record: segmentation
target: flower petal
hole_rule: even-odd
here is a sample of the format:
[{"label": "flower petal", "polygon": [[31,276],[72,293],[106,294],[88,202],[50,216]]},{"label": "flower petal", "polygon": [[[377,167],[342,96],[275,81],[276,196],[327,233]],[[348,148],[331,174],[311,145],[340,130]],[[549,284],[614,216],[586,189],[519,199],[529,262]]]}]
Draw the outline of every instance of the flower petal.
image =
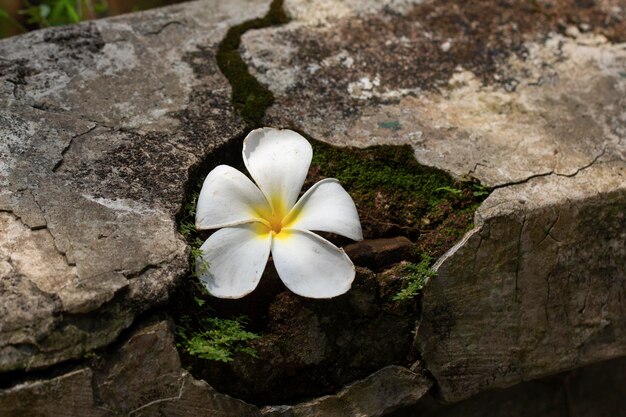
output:
[{"label": "flower petal", "polygon": [[275,215],[282,217],[292,208],[296,201],[305,179],[312,159],[312,147],[306,139],[297,133],[290,130],[281,130],[270,128],[253,129],[244,140],[243,151],[243,159],[250,174],[261,190],[265,194],[273,209]]},{"label": "flower petal", "polygon": [[283,229],[272,241],[272,252],[274,264],[281,279],[291,291],[302,296],[313,298],[331,298],[342,294],[349,290],[355,275],[354,265],[342,249],[338,248],[328,241],[315,234],[305,230],[291,229]]},{"label": "flower petal", "polygon": [[313,185],[299,200],[284,220],[284,227],[336,233],[354,240],[363,240],[362,230],[357,210],[351,197],[343,188],[336,179],[323,179]]},{"label": "flower petal", "polygon": [[251,222],[259,219],[264,211],[272,212],[262,192],[241,172],[227,165],[219,165],[209,173],[204,182],[198,199],[196,211],[196,228],[200,230],[212,229]]},{"label": "flower petal", "polygon": [[221,298],[241,298],[255,289],[262,275],[269,256],[272,238],[266,227],[259,223],[222,228],[210,236],[200,248],[203,253],[196,261],[196,273],[211,294]]}]

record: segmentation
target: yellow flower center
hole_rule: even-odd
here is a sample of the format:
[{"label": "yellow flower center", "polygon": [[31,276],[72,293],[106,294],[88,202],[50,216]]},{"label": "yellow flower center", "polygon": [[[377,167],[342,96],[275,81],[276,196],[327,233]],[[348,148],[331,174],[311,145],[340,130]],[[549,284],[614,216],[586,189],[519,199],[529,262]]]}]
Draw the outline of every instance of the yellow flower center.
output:
[{"label": "yellow flower center", "polygon": [[271,233],[277,236],[282,232],[281,237],[286,236],[286,232],[281,230],[288,225],[284,220],[290,220],[286,218],[287,212],[284,202],[278,198],[274,198],[272,201],[273,211],[269,211],[266,207],[260,208],[255,208],[255,212],[259,219],[262,220],[263,225],[259,228],[257,233],[264,235]]},{"label": "yellow flower center", "polygon": [[270,230],[276,234],[280,233],[283,226],[282,224],[283,216],[279,215],[272,214],[264,219],[269,223]]}]

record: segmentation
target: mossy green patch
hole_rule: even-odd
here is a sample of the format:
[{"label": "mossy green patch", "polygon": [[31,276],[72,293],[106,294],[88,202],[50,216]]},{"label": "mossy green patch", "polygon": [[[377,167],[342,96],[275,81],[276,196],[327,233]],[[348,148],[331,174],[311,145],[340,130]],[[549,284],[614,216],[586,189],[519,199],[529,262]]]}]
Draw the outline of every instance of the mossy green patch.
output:
[{"label": "mossy green patch", "polygon": [[273,94],[254,77],[250,73],[238,50],[241,40],[241,36],[247,31],[287,23],[289,19],[282,8],[283,0],[275,0],[270,4],[270,9],[264,17],[251,20],[230,28],[226,36],[219,45],[217,56],[217,63],[223,74],[227,77],[232,88],[232,104],[243,118],[250,129],[260,126],[266,109],[274,102]]},{"label": "mossy green patch", "polygon": [[363,149],[353,148],[338,148],[322,142],[311,140],[314,149],[308,186],[322,178],[331,177],[337,178],[353,198],[358,209],[366,238],[374,238],[404,235],[415,241],[422,252],[436,259],[470,228],[475,208],[489,192],[478,184],[456,180],[443,171],[422,165],[418,163],[410,146],[376,146]]}]

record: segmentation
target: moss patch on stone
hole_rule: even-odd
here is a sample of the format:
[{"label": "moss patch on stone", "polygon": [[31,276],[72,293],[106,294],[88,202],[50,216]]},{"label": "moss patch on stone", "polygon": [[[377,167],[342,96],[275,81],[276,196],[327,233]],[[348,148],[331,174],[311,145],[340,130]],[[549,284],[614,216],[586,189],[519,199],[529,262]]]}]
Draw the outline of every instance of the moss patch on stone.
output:
[{"label": "moss patch on stone", "polygon": [[472,226],[473,212],[489,192],[477,183],[456,180],[443,171],[422,165],[418,163],[410,146],[376,146],[363,149],[353,148],[338,148],[322,142],[312,140],[314,152],[306,188],[323,178],[336,177],[354,200],[360,215],[365,238],[377,238],[403,235],[416,242],[419,251],[435,259],[452,246]]},{"label": "moss patch on stone", "polygon": [[287,23],[289,19],[282,8],[283,0],[275,0],[270,4],[270,9],[264,17],[247,21],[239,25],[230,28],[219,46],[217,57],[217,63],[223,74],[227,77],[232,88],[232,102],[235,108],[243,118],[249,128],[259,127],[266,110],[275,100],[271,92],[249,73],[248,67],[241,57],[239,50],[242,35],[247,31]]}]

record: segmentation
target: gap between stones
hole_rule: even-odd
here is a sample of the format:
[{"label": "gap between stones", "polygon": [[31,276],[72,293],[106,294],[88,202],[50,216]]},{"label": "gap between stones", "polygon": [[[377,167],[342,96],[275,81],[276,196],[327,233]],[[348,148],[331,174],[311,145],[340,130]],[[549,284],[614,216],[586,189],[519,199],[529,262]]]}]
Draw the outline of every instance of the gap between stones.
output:
[{"label": "gap between stones", "polygon": [[[180,228],[186,223],[193,225],[193,207],[202,181],[208,172],[218,163],[225,163],[244,171],[240,151],[243,139],[250,130],[261,127],[266,109],[274,103],[273,94],[248,72],[248,67],[241,57],[239,50],[242,35],[249,30],[281,25],[289,21],[282,7],[282,0],[273,0],[266,16],[248,21],[230,28],[219,46],[217,57],[218,66],[231,85],[231,102],[246,124],[246,131],[240,136],[233,139],[199,163],[190,173],[186,191],[185,203],[176,218]],[[225,307],[221,300],[206,302],[204,288],[193,275],[193,259],[190,259],[192,275],[188,281],[181,284],[169,302],[169,314],[179,320],[181,311],[187,311],[200,298],[205,298],[198,307],[205,315],[208,304],[213,303],[220,310],[232,313],[232,307]],[[415,159],[411,148],[386,146],[369,148],[363,150],[336,148],[315,140],[295,126],[289,126],[312,141],[314,148],[314,164],[317,150],[323,149],[327,152],[358,153],[370,158],[377,152],[389,152],[399,154],[406,151],[415,165],[420,166]],[[178,347],[184,364],[196,378],[206,380],[213,386],[216,382],[216,378],[206,378],[203,372],[193,372],[197,365],[200,369],[206,368],[206,364],[197,364],[203,360],[194,359]],[[410,361],[403,364],[408,367],[419,362],[422,371],[434,383],[431,393],[436,393],[438,389],[436,381],[425,365],[420,353],[413,345],[407,355],[412,357]],[[281,284],[272,271],[273,278],[268,278],[266,271],[257,292],[267,293],[276,291],[276,283]],[[194,252],[208,235],[201,235],[189,228],[185,236]],[[277,402],[297,402],[311,395],[317,396],[335,392],[349,381],[329,392],[317,392]],[[412,301],[416,307],[414,324],[419,323],[421,319],[421,293]],[[243,397],[220,386],[214,388],[239,398]],[[423,171],[436,172],[451,178],[441,171],[422,166]],[[472,214],[479,204],[484,198],[479,198],[475,205],[469,208]],[[486,189],[479,186],[474,190],[488,195]],[[269,284],[270,290],[261,288],[272,279],[276,282]],[[341,243],[347,242],[330,235],[331,240]],[[454,244],[468,230],[467,228],[454,240]],[[244,400],[258,404],[254,399],[244,397]],[[473,192],[470,187],[461,192]],[[252,323],[252,327],[258,327],[260,323]],[[256,304],[259,300],[252,300],[251,304]],[[369,372],[356,379],[368,376]],[[306,183],[305,190],[312,184]],[[407,233],[400,231],[400,236]]]}]

